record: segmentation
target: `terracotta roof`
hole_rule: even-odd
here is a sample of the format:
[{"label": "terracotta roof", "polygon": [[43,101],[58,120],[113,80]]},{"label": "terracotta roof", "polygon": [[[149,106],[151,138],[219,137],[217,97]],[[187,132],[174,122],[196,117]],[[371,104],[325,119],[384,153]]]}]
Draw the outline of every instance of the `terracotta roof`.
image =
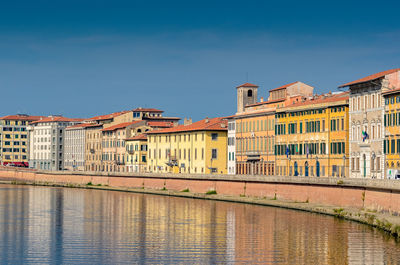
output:
[{"label": "terracotta roof", "polygon": [[101,120],[105,120],[113,118],[119,116],[128,112],[130,111],[119,111],[121,112],[117,112],[109,114],[97,116],[87,119],[90,120],[94,120],[98,121]]},{"label": "terracotta roof", "polygon": [[267,101],[254,103],[255,104],[246,105],[245,108],[250,107],[261,105],[274,103],[283,101],[287,100],[285,98],[281,98],[279,99],[271,100]]},{"label": "terracotta roof", "polygon": [[124,140],[147,140],[147,135],[145,134],[141,134],[133,137],[127,138]]},{"label": "terracotta roof", "polygon": [[270,89],[270,93],[272,91],[274,91],[286,88],[299,82],[300,81],[295,81],[297,82],[294,82],[281,86],[277,88],[275,88],[271,90]]},{"label": "terracotta roof", "polygon": [[169,128],[174,126],[175,125],[171,122],[161,121],[148,121],[147,124],[148,126],[153,127],[160,127]]},{"label": "terracotta roof", "polygon": [[143,119],[148,120],[179,120],[182,118],[176,117],[143,117]]},{"label": "terracotta roof", "polygon": [[84,120],[85,119],[75,118],[70,118],[59,116],[49,116],[51,117],[46,117],[42,119],[35,121],[32,122],[32,124],[42,123],[49,122],[80,122]]},{"label": "terracotta roof", "polygon": [[237,88],[242,87],[259,87],[257,85],[249,83],[245,83],[239,86],[237,86]]},{"label": "terracotta roof", "polygon": [[100,126],[99,124],[91,123],[79,123],[81,124],[77,124],[70,126],[66,127],[66,129],[75,129],[82,128],[91,127],[95,127]]},{"label": "terracotta roof", "polygon": [[144,108],[138,107],[140,108],[137,108],[131,111],[140,112],[154,112],[163,113],[164,111],[158,109],[152,108]]},{"label": "terracotta roof", "polygon": [[306,100],[301,102],[297,102],[293,104],[289,105],[282,109],[286,110],[289,108],[302,106],[319,104],[324,103],[326,103],[340,101],[349,99],[349,93],[348,91],[340,93],[330,95],[332,96],[328,96],[320,95],[319,97],[315,99]]},{"label": "terracotta roof", "polygon": [[127,122],[117,124],[103,129],[100,131],[113,131],[119,129],[125,128],[130,125],[132,125],[136,123],[143,122],[140,120],[137,121]]},{"label": "terracotta roof", "polygon": [[197,131],[217,131],[215,130],[222,131],[227,131],[227,121],[222,117],[217,117],[219,118],[204,119],[189,125],[180,125],[176,127],[159,130],[148,132],[148,134],[173,133],[176,132]]},{"label": "terracotta roof", "polygon": [[20,115],[6,115],[8,116],[1,117],[0,120],[15,120],[30,121],[34,121],[39,120],[47,117],[45,116],[38,116]]},{"label": "terracotta roof", "polygon": [[353,85],[375,80],[383,77],[389,74],[391,74],[395,72],[400,71],[400,68],[396,68],[398,69],[393,69],[385,71],[370,75],[366,77],[350,82],[339,86],[339,88]]}]

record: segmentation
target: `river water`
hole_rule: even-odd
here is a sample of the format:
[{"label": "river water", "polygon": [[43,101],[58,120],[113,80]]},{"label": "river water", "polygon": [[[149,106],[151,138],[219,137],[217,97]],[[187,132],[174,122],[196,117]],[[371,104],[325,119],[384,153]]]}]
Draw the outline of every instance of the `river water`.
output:
[{"label": "river water", "polygon": [[270,207],[233,203],[108,191],[28,186],[0,185],[0,256],[2,264],[257,264],[400,264],[400,244],[387,234],[365,225],[316,214]]}]

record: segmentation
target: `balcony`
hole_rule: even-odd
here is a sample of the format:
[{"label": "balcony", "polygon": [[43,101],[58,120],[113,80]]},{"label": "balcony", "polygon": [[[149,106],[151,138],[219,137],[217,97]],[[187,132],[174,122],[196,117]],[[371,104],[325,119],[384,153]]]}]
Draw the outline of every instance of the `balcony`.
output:
[{"label": "balcony", "polygon": [[119,165],[125,165],[125,162],[123,161],[116,161],[116,164]]},{"label": "balcony", "polygon": [[174,166],[178,166],[178,161],[176,157],[177,156],[170,156],[169,160],[166,164],[171,167]]},{"label": "balcony", "polygon": [[257,151],[251,150],[253,151],[248,150],[250,151],[244,151],[243,154],[249,156],[258,156],[256,155],[260,156],[261,155],[261,151]]}]

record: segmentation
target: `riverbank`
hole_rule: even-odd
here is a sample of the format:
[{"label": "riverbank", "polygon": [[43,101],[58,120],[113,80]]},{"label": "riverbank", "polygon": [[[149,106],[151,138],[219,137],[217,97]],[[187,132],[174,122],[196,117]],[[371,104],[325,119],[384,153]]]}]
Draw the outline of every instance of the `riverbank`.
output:
[{"label": "riverbank", "polygon": [[1,185],[2,184],[31,185],[57,187],[78,188],[113,191],[140,193],[158,195],[191,198],[212,200],[269,206],[309,212],[328,215],[369,225],[387,232],[396,238],[400,238],[400,216],[396,213],[380,212],[363,208],[349,207],[341,207],[318,204],[307,201],[291,201],[279,199],[275,196],[271,198],[261,197],[247,196],[243,194],[238,196],[234,195],[219,194],[214,190],[210,190],[204,193],[193,192],[187,188],[180,191],[174,190],[167,190],[165,187],[161,189],[151,189],[143,187],[139,188],[117,187],[99,184],[94,185],[91,181],[85,184],[38,182],[11,180],[0,180]]}]

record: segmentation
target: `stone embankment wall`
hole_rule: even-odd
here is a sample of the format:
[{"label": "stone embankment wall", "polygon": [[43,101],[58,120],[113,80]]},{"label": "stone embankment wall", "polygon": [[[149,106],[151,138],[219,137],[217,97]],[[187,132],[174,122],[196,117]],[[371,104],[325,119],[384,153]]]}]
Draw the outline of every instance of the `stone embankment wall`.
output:
[{"label": "stone embankment wall", "polygon": [[215,190],[217,194],[239,196],[245,196],[276,199],[284,201],[305,202],[329,206],[363,208],[381,212],[387,212],[395,215],[400,214],[400,181],[390,180],[321,178],[287,177],[275,176],[271,177],[263,176],[219,175],[154,174],[144,173],[139,174],[127,173],[116,173],[112,175],[101,172],[60,172],[40,171],[2,167],[0,171],[0,180],[14,181],[32,183],[87,185],[89,183],[96,185],[100,184],[104,186],[130,188],[163,189],[178,191],[187,190],[193,193],[206,193],[211,190]]}]

